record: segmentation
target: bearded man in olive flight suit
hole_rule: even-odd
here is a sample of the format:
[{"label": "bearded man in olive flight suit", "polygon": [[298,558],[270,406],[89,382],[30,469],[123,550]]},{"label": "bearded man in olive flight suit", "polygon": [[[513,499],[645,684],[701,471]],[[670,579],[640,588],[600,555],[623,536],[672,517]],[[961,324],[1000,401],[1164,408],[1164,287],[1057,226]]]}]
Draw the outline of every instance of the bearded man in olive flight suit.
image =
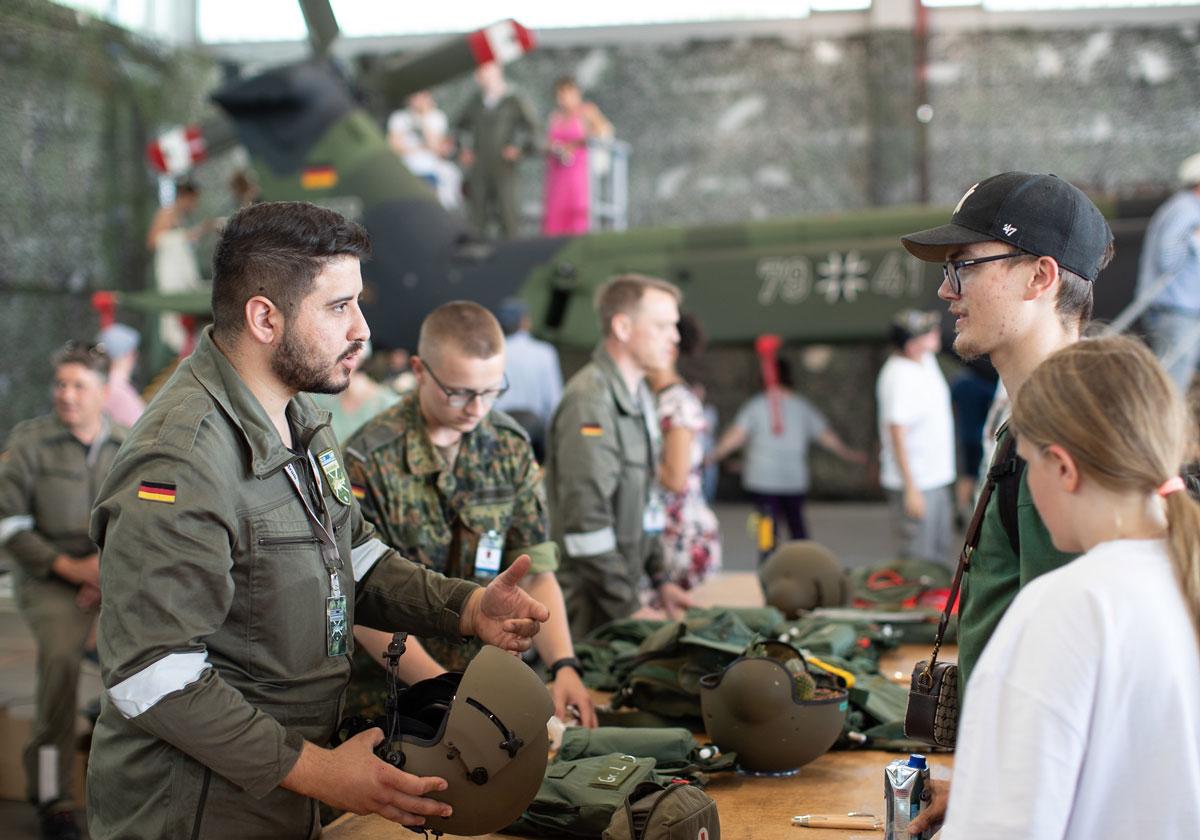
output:
[{"label": "bearded man in olive flight suit", "polygon": [[[15,592],[19,610],[29,625],[37,643],[36,708],[31,737],[23,755],[28,798],[40,808],[41,837],[79,838],[79,829],[70,810],[70,781],[75,753],[78,679],[83,651],[99,609],[99,565],[95,545],[88,535],[88,522],[97,491],[128,431],[110,422],[103,414],[110,360],[101,350],[70,344],[53,357],[53,414],[21,423],[13,429],[0,462],[0,540],[16,559]],[[52,754],[53,774],[42,776],[40,755]]]},{"label": "bearded man in olive flight suit", "polygon": [[101,551],[101,590],[106,601],[98,632],[105,694],[93,742],[88,781],[90,831],[93,838],[298,838],[319,836],[316,797],[334,807],[413,825],[451,808],[422,794],[446,788],[444,779],[415,777],[383,762],[371,753],[383,734],[373,728],[329,750],[350,668],[349,628],[355,621],[378,628],[454,637],[472,635],[509,650],[524,650],[548,612],[517,586],[530,561],[520,558],[484,590],[469,581],[452,581],[411,563],[376,539],[351,494],[328,417],[301,393],[344,390],[369,331],[357,303],[363,289],[359,264],[370,247],[365,230],[330,211],[300,203],[267,203],[241,209],[226,225],[214,256],[213,324],[151,405],[121,451],[99,495],[91,532]]},{"label": "bearded man in olive flight suit", "polygon": [[[438,307],[422,322],[417,355],[412,361],[419,387],[370,421],[346,441],[347,471],[364,514],[387,543],[437,572],[485,583],[522,554],[529,554],[533,566],[522,586],[550,609],[551,617],[535,641],[537,651],[550,670],[556,713],[563,720],[573,705],[584,725],[595,726],[594,704],[582,680],[582,668],[574,654],[561,591],[554,573],[558,566],[558,547],[549,537],[542,477],[526,431],[511,417],[491,407],[505,389],[505,339],[498,320],[485,307],[471,301],[454,301]],[[479,648],[477,641],[464,644],[429,638],[422,646],[412,639],[399,664],[399,677],[410,683],[452,670],[463,670]],[[348,702],[360,714],[380,714],[385,685],[383,670],[363,662],[360,652]],[[355,628],[356,639],[380,662],[389,640],[388,634]]]},{"label": "bearded man in olive flight suit", "polygon": [[559,576],[574,637],[581,638],[600,624],[633,614],[640,606],[639,584],[647,575],[669,617],[692,604],[686,592],[669,580],[663,561],[660,535],[665,521],[665,508],[656,486],[661,438],[653,398],[645,381],[646,371],[672,365],[679,337],[678,330],[680,291],[661,279],[630,274],[614,277],[597,290],[595,303],[603,336],[589,363],[570,379],[552,421],[546,479],[552,534],[564,550]]}]

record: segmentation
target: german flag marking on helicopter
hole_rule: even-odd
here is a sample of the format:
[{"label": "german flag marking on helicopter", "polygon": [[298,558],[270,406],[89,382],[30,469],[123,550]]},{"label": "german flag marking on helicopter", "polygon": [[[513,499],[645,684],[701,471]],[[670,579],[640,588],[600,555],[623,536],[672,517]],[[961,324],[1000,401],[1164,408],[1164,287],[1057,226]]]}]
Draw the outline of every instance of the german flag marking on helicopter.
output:
[{"label": "german flag marking on helicopter", "polygon": [[336,169],[330,165],[307,167],[301,174],[301,187],[307,190],[330,189],[338,184],[338,175]]},{"label": "german flag marking on helicopter", "polygon": [[138,488],[138,499],[174,504],[176,500],[176,485],[169,483],[142,481]]}]

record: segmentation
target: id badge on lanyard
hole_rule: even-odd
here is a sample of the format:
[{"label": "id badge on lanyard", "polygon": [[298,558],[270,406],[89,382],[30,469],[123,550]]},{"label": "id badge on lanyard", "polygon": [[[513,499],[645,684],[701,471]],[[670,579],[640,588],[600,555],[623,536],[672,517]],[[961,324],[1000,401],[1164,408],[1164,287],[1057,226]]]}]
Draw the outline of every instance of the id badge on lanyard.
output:
[{"label": "id badge on lanyard", "polygon": [[652,487],[643,513],[643,532],[648,535],[657,535],[665,529],[666,521],[666,507],[661,493],[657,487]]},{"label": "id badge on lanyard", "polygon": [[[651,477],[651,485],[643,515],[643,533],[652,536],[659,535],[666,527],[666,506],[664,497],[655,479]],[[659,428],[657,414],[653,402],[646,398],[644,390],[640,395],[640,400],[643,411],[643,420],[648,438],[649,450],[657,456],[661,453],[661,432]],[[651,476],[655,475],[655,469],[650,469]]]},{"label": "id badge on lanyard", "polygon": [[327,657],[347,655],[349,631],[347,609],[347,600],[340,587],[339,570],[342,566],[340,555],[332,533],[332,523],[325,508],[319,471],[311,464],[311,454],[307,453],[315,480],[323,516],[318,516],[305,492],[298,472],[294,463],[287,464],[285,470],[302,503],[320,547],[321,557],[330,580],[330,592],[325,601],[326,647]]},{"label": "id badge on lanyard", "polygon": [[504,544],[504,536],[494,530],[489,530],[480,536],[475,559],[474,570],[475,577],[482,580],[489,580],[499,574]]}]

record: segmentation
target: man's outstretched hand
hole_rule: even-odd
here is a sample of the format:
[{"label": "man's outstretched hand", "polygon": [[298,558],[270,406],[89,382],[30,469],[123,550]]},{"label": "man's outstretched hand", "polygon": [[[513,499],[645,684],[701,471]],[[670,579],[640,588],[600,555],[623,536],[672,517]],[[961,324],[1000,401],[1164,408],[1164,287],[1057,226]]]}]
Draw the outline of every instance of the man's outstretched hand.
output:
[{"label": "man's outstretched hand", "polygon": [[484,589],[476,591],[468,598],[460,620],[460,632],[464,635],[474,635],[484,642],[512,652],[520,652],[530,648],[534,636],[549,617],[549,610],[518,585],[531,566],[529,555],[521,555],[508,568],[489,583]]}]

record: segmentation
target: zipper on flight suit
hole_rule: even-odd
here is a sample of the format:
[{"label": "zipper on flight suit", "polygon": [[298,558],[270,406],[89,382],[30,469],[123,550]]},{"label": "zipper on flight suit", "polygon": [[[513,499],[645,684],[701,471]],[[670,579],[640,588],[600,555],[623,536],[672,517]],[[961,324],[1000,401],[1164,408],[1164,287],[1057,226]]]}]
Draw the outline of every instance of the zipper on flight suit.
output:
[{"label": "zipper on flight suit", "polygon": [[211,768],[205,767],[202,785],[191,836],[191,840],[199,840],[202,823],[202,819],[205,806],[212,773]]},{"label": "zipper on flight suit", "polygon": [[261,546],[292,545],[314,544],[319,543],[318,538],[311,536],[296,536],[292,537],[258,537],[257,544]]}]

